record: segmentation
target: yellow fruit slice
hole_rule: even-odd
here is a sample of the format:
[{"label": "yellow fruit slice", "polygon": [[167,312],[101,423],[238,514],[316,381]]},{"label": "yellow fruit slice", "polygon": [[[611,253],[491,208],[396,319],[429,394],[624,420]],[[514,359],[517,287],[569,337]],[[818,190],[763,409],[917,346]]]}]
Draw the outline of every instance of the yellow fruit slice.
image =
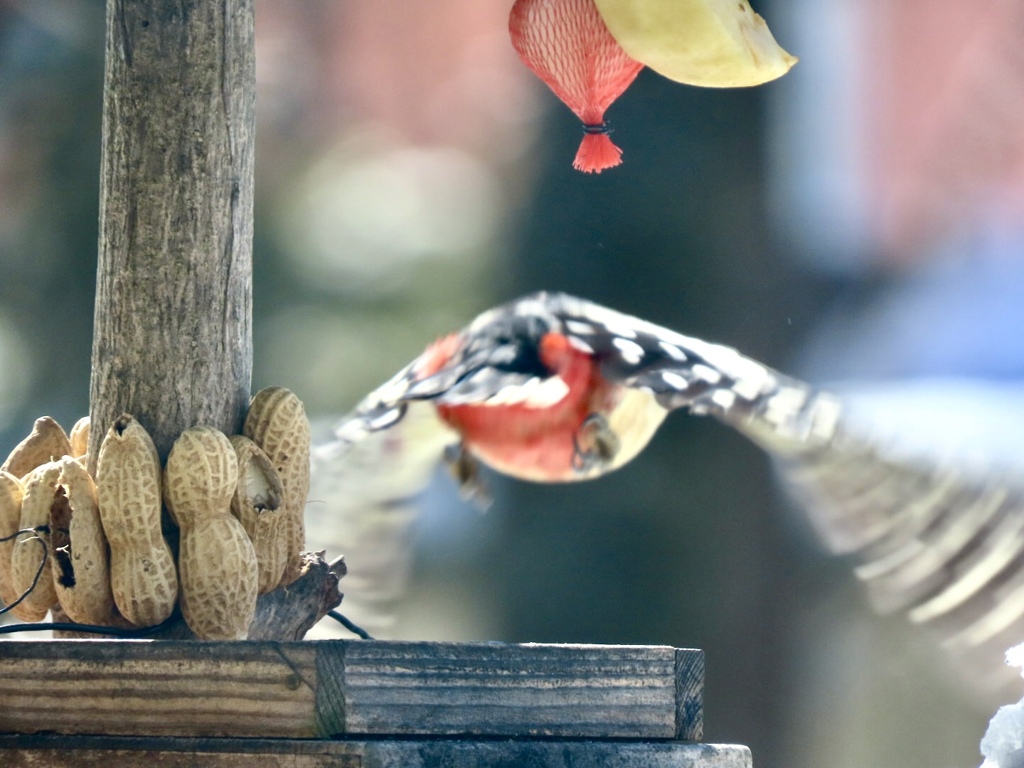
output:
[{"label": "yellow fruit slice", "polygon": [[798,60],[778,45],[763,18],[754,12],[747,0],[595,0],[595,4],[613,37],[630,56],[670,79],[687,84],[709,87],[740,87],[758,85],[775,79],[786,73]]}]

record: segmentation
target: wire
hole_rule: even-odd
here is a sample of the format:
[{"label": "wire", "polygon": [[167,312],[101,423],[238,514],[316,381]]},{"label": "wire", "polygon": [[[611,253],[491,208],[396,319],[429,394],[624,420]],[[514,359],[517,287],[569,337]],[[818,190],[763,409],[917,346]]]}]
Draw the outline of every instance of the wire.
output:
[{"label": "wire", "polygon": [[370,634],[360,627],[352,622],[342,614],[335,610],[331,610],[326,614],[340,623],[347,629],[361,638],[367,640],[371,640],[375,639]]},{"label": "wire", "polygon": [[[165,622],[152,627],[138,628],[123,628],[67,622],[57,622],[45,623],[41,622],[0,625],[0,635],[27,632],[56,630],[108,635],[127,638],[144,637],[158,631],[174,618],[173,616]],[[43,555],[31,585],[12,603],[0,609],[0,616],[8,612],[24,601],[37,586],[49,556],[47,543],[37,534],[50,532],[48,525],[22,529],[6,537],[0,537],[0,542],[8,541],[22,534],[35,534],[34,539],[40,542],[43,548]],[[339,622],[347,629],[362,639],[373,640],[372,636],[336,610],[330,610],[327,615]]]},{"label": "wire", "polygon": [[[26,600],[39,583],[41,577],[48,558],[48,544],[37,534],[42,533],[49,533],[49,526],[39,526],[35,528],[21,529],[10,535],[0,538],[0,542],[9,541],[25,533],[35,534],[34,539],[40,542],[43,548],[43,554],[34,578],[30,586],[14,601],[8,605],[0,609],[0,616],[8,612]],[[31,537],[22,541],[32,541]]]},{"label": "wire", "polygon": [[[142,628],[128,628],[108,627],[70,622],[30,622],[5,625],[0,625],[0,635],[27,632],[47,631],[52,630],[111,635],[121,637],[144,637],[161,629],[165,624]],[[34,534],[33,538],[25,538],[23,542],[34,540],[39,541],[43,548],[43,554],[31,585],[16,600],[0,609],[0,615],[7,613],[27,599],[37,586],[43,574],[49,555],[49,548],[46,542],[39,534],[50,532],[49,526],[43,525],[32,528],[21,529],[10,535],[0,538],[0,542],[9,541],[23,534]]]},{"label": "wire", "polygon": [[46,631],[51,630],[76,632],[108,635],[127,638],[142,638],[154,633],[163,628],[166,623],[144,628],[128,628],[110,627],[98,625],[80,624],[72,622],[37,622],[5,625],[0,625],[0,635],[21,632]]},{"label": "wire", "polygon": [[[142,638],[159,631],[172,621],[176,620],[177,616],[173,616],[162,624],[144,628],[124,628],[66,622],[55,622],[47,623],[41,622],[0,625],[0,635],[17,633],[54,630],[107,635],[128,638]],[[336,620],[360,638],[368,640],[374,639],[371,635],[339,612],[332,610],[327,615]]]}]

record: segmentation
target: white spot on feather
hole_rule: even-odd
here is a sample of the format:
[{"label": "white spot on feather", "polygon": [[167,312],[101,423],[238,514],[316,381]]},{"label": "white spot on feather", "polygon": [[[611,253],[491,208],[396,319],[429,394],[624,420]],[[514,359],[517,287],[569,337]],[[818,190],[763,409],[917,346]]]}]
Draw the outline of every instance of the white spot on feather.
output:
[{"label": "white spot on feather", "polygon": [[569,336],[566,337],[572,347],[586,354],[593,354],[594,352],[593,348],[583,340],[575,336]]},{"label": "white spot on feather", "polygon": [[612,343],[619,351],[626,362],[635,365],[640,363],[644,356],[644,350],[640,345],[633,341],[623,338],[615,338]]},{"label": "white spot on feather", "polygon": [[678,347],[664,340],[660,340],[659,345],[664,352],[671,358],[676,361],[683,362],[687,360],[687,355]]},{"label": "white spot on feather", "polygon": [[746,400],[753,400],[759,396],[764,391],[769,390],[774,382],[774,378],[765,373],[763,369],[755,371],[755,376],[751,378],[741,378],[736,380],[731,389],[740,397]]},{"label": "white spot on feather", "polygon": [[569,387],[558,375],[543,379],[534,377],[521,384],[517,383],[503,388],[482,403],[488,406],[500,406],[521,405],[527,408],[544,408],[552,406],[562,400],[569,392]]},{"label": "white spot on feather", "polygon": [[549,407],[559,402],[569,394],[569,387],[561,377],[555,376],[543,380],[530,392],[529,396],[523,403],[526,407],[535,408],[542,408]]},{"label": "white spot on feather", "polygon": [[707,383],[713,385],[721,381],[721,374],[711,367],[701,364],[694,364],[691,369],[693,373]]},{"label": "white spot on feather", "polygon": [[521,384],[508,385],[495,392],[484,400],[483,404],[489,406],[506,406],[515,404],[521,402],[527,395],[523,394],[529,391],[531,385],[536,386],[537,380],[535,377]]},{"label": "white spot on feather", "polygon": [[719,406],[724,410],[730,409],[734,404],[736,400],[736,394],[730,390],[717,390],[712,393],[711,398],[712,402]]},{"label": "white spot on feather", "polygon": [[367,419],[367,423],[371,431],[375,431],[383,429],[398,421],[401,418],[402,412],[400,408],[392,408],[372,418]]},{"label": "white spot on feather", "polygon": [[591,323],[583,321],[569,319],[564,322],[566,330],[571,334],[584,335],[590,335],[595,333],[596,329]]},{"label": "white spot on feather", "polygon": [[689,383],[685,377],[680,374],[670,371],[662,371],[660,375],[665,383],[669,386],[678,391],[684,391],[688,388]]}]

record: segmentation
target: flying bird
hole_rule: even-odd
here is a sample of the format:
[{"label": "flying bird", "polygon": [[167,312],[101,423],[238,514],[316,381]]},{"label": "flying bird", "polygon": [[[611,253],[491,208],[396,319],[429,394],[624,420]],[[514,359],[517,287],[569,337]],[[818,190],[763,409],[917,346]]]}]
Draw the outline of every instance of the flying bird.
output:
[{"label": "flying bird", "polygon": [[574,482],[600,477],[637,457],[671,410],[710,416],[750,438],[775,459],[783,483],[808,514],[823,543],[835,554],[855,556],[855,573],[879,611],[905,613],[911,621],[928,629],[957,658],[957,666],[975,684],[989,689],[1013,678],[1002,663],[1004,650],[1024,638],[1024,490],[1011,477],[977,474],[955,463],[908,458],[849,421],[842,398],[774,370],[726,346],[709,343],[566,294],[542,292],[485,311],[462,330],[431,343],[422,354],[362,400],[335,430],[334,439],[313,450],[314,498],[326,501],[323,511],[350,536],[348,598],[355,604],[383,605],[399,596],[407,568],[415,496],[425,487],[438,461],[446,462],[466,496],[487,500],[477,472],[481,463],[507,475],[532,482]]}]

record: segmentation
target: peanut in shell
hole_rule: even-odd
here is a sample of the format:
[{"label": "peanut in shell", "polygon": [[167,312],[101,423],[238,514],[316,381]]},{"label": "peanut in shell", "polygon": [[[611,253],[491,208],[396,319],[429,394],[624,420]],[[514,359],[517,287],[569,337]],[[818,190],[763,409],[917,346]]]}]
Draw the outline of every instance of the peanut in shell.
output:
[{"label": "peanut in shell", "polygon": [[212,427],[201,426],[188,429],[178,437],[171,449],[164,474],[165,500],[181,529],[179,560],[181,610],[186,623],[197,637],[204,640],[245,639],[255,611],[258,582],[258,567],[255,549],[240,522],[231,515],[230,506],[238,484],[238,464],[234,448],[226,436]]},{"label": "peanut in shell", "polygon": [[18,535],[11,556],[11,580],[13,588],[19,595],[28,591],[24,601],[10,611],[23,621],[38,621],[44,618],[51,607],[57,604],[57,595],[53,584],[52,569],[52,552],[49,529],[50,515],[60,471],[60,462],[49,462],[37,467],[24,478],[24,489],[19,526],[21,530],[40,529],[34,532],[26,532]]},{"label": "peanut in shell", "polygon": [[21,508],[24,489],[20,479],[6,472],[0,471],[0,601],[5,605],[11,605],[21,594],[14,589],[11,572],[11,557],[15,544],[14,534],[20,529]]},{"label": "peanut in shell", "polygon": [[100,518],[96,486],[92,478],[77,460],[69,456],[60,461],[61,469],[55,499],[51,509],[51,539],[54,555],[53,580],[60,606],[72,621],[105,626],[117,623],[109,569],[109,549]]},{"label": "peanut in shell", "polygon": [[115,605],[123,616],[137,626],[153,626],[170,617],[178,598],[178,578],[174,560],[161,528],[161,469],[157,451],[150,436],[135,418],[125,413],[116,420],[104,437],[98,454],[96,482],[102,528],[110,547],[110,578]]},{"label": "peanut in shell", "polygon": [[298,578],[302,563],[302,552],[305,546],[304,510],[310,483],[310,426],[303,404],[295,394],[283,387],[270,387],[260,391],[253,397],[245,423],[244,434],[255,442],[269,457],[282,482],[284,497],[284,516],[283,525],[288,543],[288,558],[280,585],[288,585]]},{"label": "peanut in shell", "polygon": [[65,432],[53,418],[47,416],[36,419],[31,433],[14,448],[0,467],[0,471],[4,471],[18,478],[23,478],[37,467],[60,458],[71,453],[71,445]]},{"label": "peanut in shell", "polygon": [[231,502],[231,512],[240,522],[253,544],[258,564],[258,594],[264,594],[274,589],[280,583],[288,557],[289,543],[282,525],[284,514],[282,509],[283,497],[283,486],[269,458],[250,438],[240,435],[229,438],[237,457],[239,472],[236,490]]},{"label": "peanut in shell", "polygon": [[77,421],[73,427],[69,435],[70,455],[76,458],[81,458],[87,454],[90,435],[90,426],[91,422],[89,416],[84,416]]}]

